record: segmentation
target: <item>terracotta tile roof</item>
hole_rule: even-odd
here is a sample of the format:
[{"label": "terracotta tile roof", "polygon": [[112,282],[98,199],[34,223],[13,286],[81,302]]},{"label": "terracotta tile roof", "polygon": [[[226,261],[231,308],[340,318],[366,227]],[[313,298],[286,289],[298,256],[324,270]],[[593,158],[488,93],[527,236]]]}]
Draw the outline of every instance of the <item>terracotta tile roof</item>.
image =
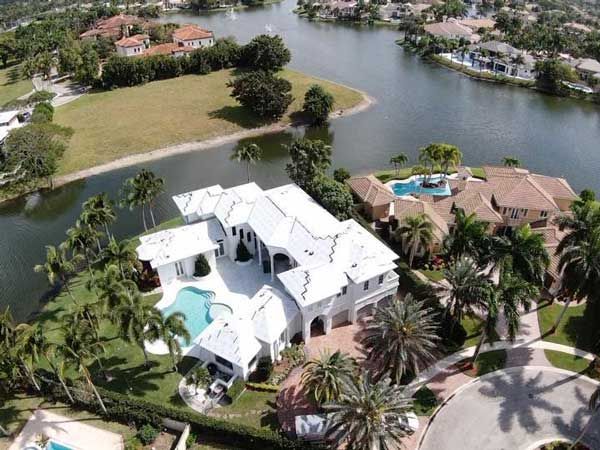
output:
[{"label": "terracotta tile roof", "polygon": [[547,192],[554,198],[572,200],[576,200],[578,196],[564,178],[552,177],[543,175],[533,174],[530,176]]},{"label": "terracotta tile roof", "polygon": [[129,48],[134,47],[143,46],[144,44],[143,42],[133,38],[123,38],[116,42],[115,41],[115,45],[121,47]]},{"label": "terracotta tile roof", "polygon": [[474,213],[478,220],[488,223],[502,223],[504,218],[495,210],[489,200],[480,192],[470,192],[466,191],[464,196],[458,195],[455,200],[455,206],[464,210],[465,214],[469,215]]},{"label": "terracotta tile roof", "polygon": [[459,20],[458,23],[464,26],[468,27],[474,31],[476,31],[481,28],[493,29],[497,21],[490,19],[484,18],[482,19],[467,19]]},{"label": "terracotta tile roof", "polygon": [[186,25],[178,29],[173,32],[173,38],[181,40],[189,40],[209,38],[213,37],[212,31],[206,30],[199,27],[195,25]]},{"label": "terracotta tile roof", "polygon": [[350,178],[346,182],[353,192],[364,202],[373,207],[385,205],[389,204],[395,200],[395,196],[386,185],[385,185],[373,175],[366,176],[359,176]]},{"label": "terracotta tile roof", "polygon": [[142,19],[132,15],[121,14],[109,18],[98,21],[96,28],[102,29],[119,28],[125,25],[130,25],[142,23]]},{"label": "terracotta tile roof", "polygon": [[188,53],[197,49],[189,46],[188,47],[180,46],[175,43],[166,43],[150,47],[144,52],[143,56],[162,55],[172,55],[176,53],[183,52]]},{"label": "terracotta tile roof", "polygon": [[536,228],[532,229],[533,232],[541,234],[543,236],[545,243],[545,247],[550,257],[550,263],[547,270],[555,279],[559,279],[561,276],[558,270],[558,265],[561,257],[555,253],[558,245],[566,233],[562,231],[555,225],[550,226],[541,228]]},{"label": "terracotta tile roof", "polygon": [[135,39],[139,41],[142,41],[150,39],[150,36],[146,34],[135,34],[137,35],[130,36],[130,38]]},{"label": "terracotta tile roof", "polygon": [[455,21],[448,21],[446,22],[442,22],[427,24],[424,27],[425,31],[430,34],[437,36],[442,36],[446,37],[453,36],[463,36],[467,38],[471,37],[473,31],[468,27],[460,24]]},{"label": "terracotta tile roof", "polygon": [[528,175],[530,172],[526,169],[514,167],[492,166],[482,166],[483,169],[488,180],[491,178],[500,176],[505,177],[520,177]]},{"label": "terracotta tile roof", "polygon": [[99,29],[95,28],[80,34],[80,38],[93,37],[95,36],[116,37],[120,36],[120,32],[121,33],[119,29]]},{"label": "terracotta tile roof", "polygon": [[495,183],[496,179],[489,182],[498,185],[493,194],[496,202],[499,207],[506,207],[539,210],[557,210],[559,209],[553,198],[530,176],[526,176],[517,181],[514,179],[506,179],[500,183]]},{"label": "terracotta tile roof", "polygon": [[411,216],[415,216],[423,213],[433,225],[432,231],[437,240],[441,243],[446,235],[449,233],[448,227],[445,221],[436,211],[433,206],[428,203],[418,200],[411,200],[400,198],[396,198],[394,205],[394,216],[400,223],[404,219]]}]

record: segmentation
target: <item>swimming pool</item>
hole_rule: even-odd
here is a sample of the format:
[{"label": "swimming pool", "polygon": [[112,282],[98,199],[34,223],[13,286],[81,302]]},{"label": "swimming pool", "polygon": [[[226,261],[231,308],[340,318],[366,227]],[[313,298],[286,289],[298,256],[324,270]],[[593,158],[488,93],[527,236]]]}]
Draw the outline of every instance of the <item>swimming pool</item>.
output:
[{"label": "swimming pool", "polygon": [[[216,304],[211,309],[211,305],[214,298],[214,293],[193,287],[185,287],[177,293],[175,301],[170,305],[162,310],[163,315],[166,317],[176,312],[182,313],[186,316],[185,321],[185,325],[190,334],[192,340],[202,332],[217,316],[232,311],[227,305]],[[191,344],[182,339],[180,341],[183,346],[187,346]]]},{"label": "swimming pool", "polygon": [[[447,196],[451,195],[449,183],[446,182],[443,186],[434,188],[423,188],[421,184],[424,178],[412,176],[409,181],[393,183],[392,188],[395,195],[402,196],[413,194],[427,194],[437,196],[443,195]],[[441,177],[432,177],[430,182],[434,183],[440,181]]]},{"label": "swimming pool", "polygon": [[56,442],[57,441],[51,441],[45,446],[46,450],[73,450],[72,448]]}]

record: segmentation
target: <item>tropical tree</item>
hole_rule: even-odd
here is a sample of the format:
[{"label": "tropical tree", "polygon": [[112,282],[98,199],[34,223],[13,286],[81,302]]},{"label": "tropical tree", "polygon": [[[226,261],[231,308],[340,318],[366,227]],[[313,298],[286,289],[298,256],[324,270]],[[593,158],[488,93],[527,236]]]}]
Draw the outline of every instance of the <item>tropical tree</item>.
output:
[{"label": "tropical tree", "polygon": [[136,270],[139,265],[136,251],[129,240],[123,240],[118,242],[112,237],[102,252],[102,257],[107,265],[114,265],[118,267],[122,280],[127,279],[129,274]]},{"label": "tropical tree", "polygon": [[390,162],[394,167],[395,172],[397,177],[399,174],[399,169],[407,164],[409,159],[407,155],[403,152],[393,156],[390,158]]},{"label": "tropical tree", "polygon": [[481,245],[486,233],[486,224],[478,220],[475,212],[467,216],[462,208],[456,208],[454,220],[455,224],[451,233],[444,239],[444,248],[447,255],[456,259],[466,255],[477,257],[481,249]]},{"label": "tropical tree", "polygon": [[130,280],[123,280],[119,268],[114,265],[108,265],[101,275],[95,281],[94,286],[98,289],[99,297],[103,304],[104,311],[108,313],[112,321],[117,323],[115,314],[119,307],[132,299],[138,289],[136,284]]},{"label": "tropical tree", "polygon": [[426,249],[433,240],[432,225],[431,223],[423,213],[415,216],[409,216],[404,219],[404,223],[394,232],[394,237],[397,241],[405,243],[409,248],[409,265],[412,269],[415,255],[416,255],[420,248]]},{"label": "tropical tree", "polygon": [[330,167],[332,151],[330,146],[319,140],[303,139],[295,139],[289,146],[283,146],[289,153],[291,161],[286,166],[286,172],[292,181],[297,184],[300,188],[310,191],[311,186],[315,179],[324,174],[326,170]]},{"label": "tropical tree", "polygon": [[47,343],[44,348],[43,355],[47,362],[51,370],[60,383],[67,397],[73,405],[75,402],[65,380],[66,378],[66,364],[65,360],[61,354],[57,345],[53,343]]},{"label": "tropical tree", "polygon": [[181,341],[185,341],[187,346],[192,338],[185,324],[186,316],[182,313],[176,312],[166,317],[159,313],[159,317],[149,323],[148,335],[150,342],[159,339],[163,341],[167,347],[172,363],[172,368],[173,372],[177,372],[177,366],[181,359],[182,354]]},{"label": "tropical tree", "polygon": [[78,255],[84,258],[91,278],[93,280],[95,276],[92,267],[92,260],[95,256],[95,252],[92,250],[93,246],[98,245],[100,234],[96,229],[85,223],[80,220],[77,220],[74,227],[69,228],[67,231],[67,239],[64,244],[69,248],[74,256]]},{"label": "tropical tree", "polygon": [[250,166],[261,160],[262,154],[262,150],[257,144],[253,143],[248,145],[238,146],[234,149],[230,159],[239,162],[244,162],[246,165],[247,179],[248,184],[251,178],[250,175]]},{"label": "tropical tree", "polygon": [[71,291],[68,281],[69,276],[74,273],[75,269],[73,262],[73,260],[69,260],[66,255],[66,246],[62,243],[58,248],[50,245],[46,247],[46,262],[41,265],[36,265],[33,269],[37,272],[45,273],[50,284],[53,286],[60,282],[66,289],[72,300],[76,303],[77,302]]},{"label": "tropical tree", "polygon": [[438,144],[440,148],[439,150],[440,164],[442,171],[442,176],[446,179],[450,167],[456,168],[461,162],[462,158],[462,153],[457,146],[448,144],[442,143]]},{"label": "tropical tree", "polygon": [[356,369],[356,362],[348,355],[338,350],[333,353],[326,351],[320,353],[319,357],[314,358],[305,363],[303,367],[304,371],[301,378],[304,387],[309,395],[320,405],[324,403],[338,400],[342,393],[342,383],[353,376]]},{"label": "tropical tree", "polygon": [[422,166],[426,168],[427,172],[425,175],[424,184],[429,183],[434,172],[436,167],[439,166],[442,160],[442,153],[443,149],[442,144],[433,143],[425,147],[420,149],[419,154],[419,162]]},{"label": "tropical tree", "polygon": [[125,180],[121,194],[121,205],[127,207],[131,210],[141,207],[143,225],[146,232],[148,228],[146,223],[145,208],[148,207],[152,222],[154,228],[156,224],[153,211],[154,200],[164,191],[164,179],[158,177],[152,172],[146,169],[143,169],[133,177]]},{"label": "tropical tree", "polygon": [[437,334],[438,328],[438,321],[433,309],[426,307],[424,301],[416,301],[410,293],[402,300],[394,299],[390,305],[377,307],[374,313],[373,320],[367,325],[362,343],[368,352],[367,360],[374,364],[378,365],[381,371],[380,376],[390,376],[398,385],[405,373],[418,375],[420,369],[435,361],[436,350],[440,338]]},{"label": "tropical tree", "polygon": [[401,385],[393,384],[389,378],[373,382],[367,373],[344,382],[342,392],[339,399],[335,402],[324,405],[325,410],[331,413],[327,437],[335,442],[337,448],[345,445],[348,449],[361,450],[385,450],[402,447],[402,440],[407,434],[403,425],[406,414],[412,409],[412,399],[405,394]]},{"label": "tropical tree", "polygon": [[35,367],[39,361],[39,359],[45,345],[45,341],[44,332],[42,328],[39,324],[31,325],[25,323],[21,323],[14,328],[15,335],[14,349],[23,367],[31,382],[37,391],[41,393],[41,389],[35,375]]},{"label": "tropical tree", "polygon": [[99,301],[94,303],[92,302],[82,304],[78,304],[68,312],[68,314],[63,317],[64,324],[76,327],[87,327],[92,333],[96,342],[100,342],[100,326],[101,322],[104,317],[102,303]]},{"label": "tropical tree", "polygon": [[520,160],[513,156],[505,156],[503,159],[503,165],[506,167],[521,167],[521,164]]},{"label": "tropical tree", "polygon": [[108,197],[107,193],[101,193],[91,197],[83,203],[81,217],[83,222],[94,228],[103,227],[106,235],[109,239],[111,236],[109,226],[116,221],[116,216],[113,203]]},{"label": "tropical tree", "polygon": [[320,125],[326,122],[334,106],[334,98],[332,94],[327,91],[321,86],[317,84],[313,84],[308,89],[304,97],[303,111],[313,119],[314,124]]}]

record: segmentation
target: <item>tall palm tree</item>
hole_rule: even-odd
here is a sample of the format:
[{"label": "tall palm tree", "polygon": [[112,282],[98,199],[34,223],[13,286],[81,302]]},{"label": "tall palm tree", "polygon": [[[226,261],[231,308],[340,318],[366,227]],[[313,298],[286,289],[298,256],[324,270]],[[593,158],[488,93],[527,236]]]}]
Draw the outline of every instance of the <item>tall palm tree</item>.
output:
[{"label": "tall palm tree", "polygon": [[418,375],[420,369],[435,361],[436,348],[440,339],[437,334],[438,328],[438,320],[433,310],[425,306],[425,301],[416,301],[410,293],[402,300],[394,299],[390,305],[377,307],[374,313],[373,320],[367,325],[362,343],[368,352],[367,360],[378,365],[381,370],[380,375],[390,376],[395,383],[399,384],[404,374],[409,373]]},{"label": "tall palm tree", "polygon": [[399,169],[404,166],[408,163],[408,156],[404,153],[402,152],[390,158],[390,162],[394,167],[396,175],[397,177],[399,174]]},{"label": "tall palm tree", "polygon": [[600,411],[600,385],[598,385],[590,397],[588,404],[588,408],[591,412],[591,416],[582,430],[580,434],[574,442],[569,448],[569,450],[573,450],[575,447],[581,440],[584,437],[596,416]]},{"label": "tall palm tree", "polygon": [[397,241],[404,242],[409,246],[409,267],[412,269],[414,258],[420,248],[426,249],[433,240],[432,225],[431,223],[423,213],[418,215],[406,217],[403,224],[396,230],[394,236]]},{"label": "tall palm tree", "polygon": [[119,307],[129,300],[130,302],[132,298],[137,292],[137,286],[132,280],[122,280],[120,271],[116,265],[108,265],[105,269],[101,276],[95,281],[95,286],[99,292],[99,297],[103,304],[104,311],[108,313],[112,321],[116,318],[115,314]]},{"label": "tall palm tree", "polygon": [[143,169],[133,177],[128,179],[124,182],[121,194],[122,199],[121,204],[132,210],[138,207],[141,207],[143,227],[146,232],[148,229],[146,221],[145,208],[148,206],[153,226],[156,226],[153,210],[154,201],[164,190],[164,179],[158,177],[152,172],[146,169]]},{"label": "tall palm tree", "polygon": [[181,341],[186,342],[186,346],[190,344],[191,336],[185,324],[185,315],[179,312],[175,312],[165,318],[160,312],[157,318],[149,323],[148,333],[148,337],[151,342],[158,339],[162,340],[167,346],[171,359],[173,372],[177,372],[177,366],[181,359],[182,354]]},{"label": "tall palm tree", "polygon": [[45,345],[45,341],[44,332],[42,328],[39,324],[33,325],[22,323],[15,327],[15,351],[25,370],[31,382],[38,392],[42,392],[35,375],[35,367],[39,360],[41,354]]},{"label": "tall palm tree", "polygon": [[454,220],[455,224],[451,233],[445,238],[444,243],[445,253],[449,256],[457,259],[463,256],[468,255],[476,258],[481,248],[481,243],[486,233],[486,224],[478,220],[475,212],[467,216],[462,208],[457,208],[455,212],[455,216]]},{"label": "tall palm tree", "polygon": [[442,171],[442,176],[446,179],[450,167],[456,168],[460,163],[462,159],[462,153],[459,148],[453,145],[447,144],[440,144],[440,163]]},{"label": "tall palm tree", "polygon": [[123,280],[128,279],[127,274],[131,273],[139,264],[136,251],[129,240],[125,240],[118,242],[113,238],[111,238],[105,248],[103,249],[102,256],[105,262],[110,265],[116,265],[119,269],[121,276]]},{"label": "tall palm tree", "polygon": [[481,308],[486,306],[486,302],[490,294],[491,286],[489,278],[479,271],[477,266],[472,260],[465,258],[461,258],[445,270],[445,278],[447,283],[436,290],[441,299],[442,303],[445,303],[445,316],[452,318],[451,327],[451,331],[456,323],[460,323],[465,315],[474,315]]},{"label": "tall palm tree", "polygon": [[100,232],[79,220],[77,220],[74,227],[67,229],[67,239],[64,244],[69,248],[74,255],[79,255],[85,259],[86,263],[91,279],[94,280],[94,273],[92,267],[92,260],[95,256],[95,253],[92,249],[94,245],[97,245],[100,237]]},{"label": "tall palm tree", "polygon": [[383,379],[374,383],[368,373],[344,382],[341,397],[335,402],[324,405],[325,410],[332,413],[329,427],[327,431],[327,437],[334,440],[337,449],[343,445],[350,449],[357,450],[386,450],[402,447],[402,440],[407,434],[402,424],[406,415],[412,408],[412,399],[405,395],[403,388],[399,385],[391,383],[390,379]]},{"label": "tall palm tree", "polygon": [[53,286],[60,282],[66,289],[72,300],[76,303],[77,302],[71,291],[68,281],[69,276],[74,273],[75,269],[73,262],[73,260],[69,260],[66,255],[66,246],[61,244],[58,248],[50,245],[46,247],[46,262],[41,265],[36,265],[34,268],[35,271],[45,273],[50,284]]},{"label": "tall palm tree", "polygon": [[502,162],[503,160],[503,165],[506,167],[521,167],[521,163],[519,159],[513,156],[504,156]]},{"label": "tall palm tree", "polygon": [[419,158],[419,163],[425,167],[426,167],[428,171],[425,177],[424,183],[429,183],[434,171],[437,166],[439,166],[442,160],[442,149],[441,145],[436,143],[432,143],[426,147],[420,149]]},{"label": "tall palm tree", "polygon": [[109,226],[116,221],[116,214],[113,203],[106,193],[101,193],[89,198],[83,203],[81,216],[84,222],[94,228],[99,227],[103,227],[106,235],[109,239],[111,236]]},{"label": "tall palm tree", "polygon": [[244,162],[246,165],[247,179],[248,184],[251,180],[250,173],[250,166],[256,163],[261,160],[262,154],[262,150],[257,144],[254,143],[250,144],[236,147],[230,157],[230,159],[239,162]]},{"label": "tall palm tree", "polygon": [[94,342],[90,335],[85,328],[81,329],[76,327],[62,327],[63,340],[61,344],[57,344],[57,349],[67,364],[72,364],[81,373],[92,390],[100,405],[104,413],[107,414],[107,409],[92,379],[91,373],[88,368],[91,361],[101,361],[99,356],[104,350],[103,345],[98,342]]},{"label": "tall palm tree", "polygon": [[324,403],[338,400],[341,397],[343,381],[353,377],[356,367],[356,362],[348,355],[338,350],[333,353],[326,351],[322,352],[319,356],[310,360],[304,364],[301,379],[304,387],[312,398],[320,405]]},{"label": "tall palm tree", "polygon": [[75,402],[65,380],[66,378],[65,372],[66,364],[64,357],[60,354],[59,347],[54,343],[47,343],[44,349],[43,354],[50,368],[60,383],[67,397],[73,405]]},{"label": "tall palm tree", "polygon": [[103,318],[102,303],[99,301],[94,303],[87,303],[75,305],[63,318],[64,323],[75,327],[84,326],[88,327],[97,342],[100,342],[100,325]]}]

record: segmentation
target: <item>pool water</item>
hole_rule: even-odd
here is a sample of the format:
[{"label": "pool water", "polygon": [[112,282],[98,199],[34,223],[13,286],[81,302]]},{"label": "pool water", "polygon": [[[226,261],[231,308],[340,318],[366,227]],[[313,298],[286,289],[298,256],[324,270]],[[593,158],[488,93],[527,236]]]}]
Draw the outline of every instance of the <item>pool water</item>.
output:
[{"label": "pool water", "polygon": [[[177,293],[175,301],[171,305],[161,310],[165,318],[176,312],[185,314],[185,325],[190,335],[192,340],[197,336],[213,321],[214,317],[211,317],[210,308],[214,296],[213,292],[207,291],[192,287],[187,287],[182,289]],[[191,341],[187,342],[183,339],[179,340],[184,347],[190,345]]]},{"label": "pool water", "polygon": [[50,441],[46,446],[46,450],[73,450],[72,448],[58,443],[54,441]]},{"label": "pool water", "polygon": [[[419,194],[439,195],[449,196],[451,193],[449,183],[447,183],[443,186],[435,188],[424,188],[421,186],[422,178],[417,179],[413,178],[407,182],[398,182],[392,185],[392,189],[395,195],[402,196],[413,194]],[[440,177],[432,177],[430,182],[436,182],[440,180]]]}]

